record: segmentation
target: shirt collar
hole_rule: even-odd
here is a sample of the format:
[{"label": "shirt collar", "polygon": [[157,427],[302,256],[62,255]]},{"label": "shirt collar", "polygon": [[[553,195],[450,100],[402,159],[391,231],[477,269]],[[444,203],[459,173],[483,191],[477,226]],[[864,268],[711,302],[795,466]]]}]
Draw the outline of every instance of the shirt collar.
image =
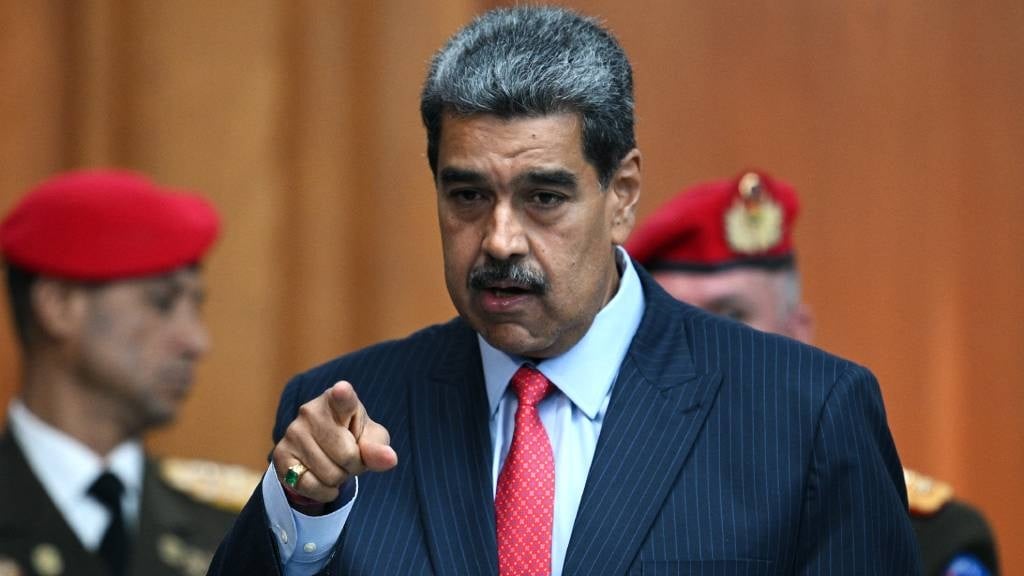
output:
[{"label": "shirt collar", "polygon": [[[619,287],[615,295],[599,313],[583,338],[562,355],[541,361],[536,367],[591,420],[596,417],[618,374],[619,369],[642,318],[645,304],[640,281],[629,257],[621,247],[616,247],[617,262],[621,271]],[[478,335],[491,417],[495,414],[511,378],[521,365],[529,361],[524,358],[507,354],[493,347]]]},{"label": "shirt collar", "polygon": [[14,399],[9,408],[9,425],[33,473],[60,509],[67,505],[75,505],[77,500],[86,496],[91,485],[105,468],[113,472],[124,484],[127,498],[136,499],[141,493],[145,458],[141,443],[136,440],[127,441],[120,444],[104,459],[77,440],[43,421],[29,410],[20,399]]}]

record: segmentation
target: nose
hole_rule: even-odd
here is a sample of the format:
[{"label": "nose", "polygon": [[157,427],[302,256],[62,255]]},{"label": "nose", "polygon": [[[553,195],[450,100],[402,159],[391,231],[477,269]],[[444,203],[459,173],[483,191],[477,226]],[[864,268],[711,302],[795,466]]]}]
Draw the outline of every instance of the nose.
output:
[{"label": "nose", "polygon": [[183,313],[180,320],[178,333],[179,343],[184,354],[191,358],[197,359],[205,355],[210,350],[211,342],[209,333],[201,314],[197,308]]},{"label": "nose", "polygon": [[521,215],[517,212],[511,202],[502,201],[495,204],[486,227],[482,244],[483,250],[491,257],[498,260],[507,260],[514,257],[527,254],[529,245],[521,219]]}]

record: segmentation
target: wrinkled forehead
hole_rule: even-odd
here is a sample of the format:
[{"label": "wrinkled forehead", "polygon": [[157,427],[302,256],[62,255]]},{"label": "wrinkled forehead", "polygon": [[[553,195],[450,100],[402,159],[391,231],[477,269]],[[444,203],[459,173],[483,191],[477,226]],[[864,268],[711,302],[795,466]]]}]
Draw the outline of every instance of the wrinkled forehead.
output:
[{"label": "wrinkled forehead", "polygon": [[440,143],[437,173],[438,181],[443,183],[449,180],[466,180],[479,171],[528,170],[539,170],[551,172],[567,170],[577,174],[593,171],[593,167],[584,156],[581,142],[579,118],[574,113],[508,118],[486,114],[451,117],[447,119]]},{"label": "wrinkled forehead", "polygon": [[726,298],[739,299],[750,301],[777,298],[782,292],[782,279],[780,273],[754,268],[734,268],[712,272],[672,271],[665,270],[652,272],[654,279],[671,295],[677,299],[702,307],[707,303]]},{"label": "wrinkled forehead", "polygon": [[168,272],[152,275],[111,280],[99,284],[98,287],[113,288],[120,287],[136,289],[163,289],[183,292],[202,291],[204,286],[201,268],[197,263],[180,267]]},{"label": "wrinkled forehead", "polygon": [[[482,134],[490,137],[511,134],[517,134],[525,130],[537,133],[538,137],[547,135],[565,138],[570,136],[573,143],[582,151],[582,117],[575,111],[567,110],[541,114],[525,114],[505,115],[489,113],[475,113],[463,114],[447,111],[442,117],[439,147],[442,152],[446,145],[450,147],[453,140],[464,138],[466,134]],[[558,130],[550,134],[545,133],[545,126],[557,126]],[[501,140],[492,140],[484,143],[498,145]]]}]

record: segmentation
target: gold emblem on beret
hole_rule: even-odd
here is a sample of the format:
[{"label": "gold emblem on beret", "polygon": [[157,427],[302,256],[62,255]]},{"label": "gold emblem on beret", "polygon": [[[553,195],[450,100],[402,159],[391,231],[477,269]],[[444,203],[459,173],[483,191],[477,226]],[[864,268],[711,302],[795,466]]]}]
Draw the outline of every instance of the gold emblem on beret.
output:
[{"label": "gold emblem on beret", "polygon": [[783,211],[781,206],[765,193],[764,187],[758,174],[751,172],[745,174],[740,180],[738,187],[738,195],[725,215],[725,228],[727,242],[733,251],[743,254],[753,254],[769,250],[779,244],[782,239],[783,221]]},{"label": "gold emblem on beret", "polygon": [[31,553],[31,562],[34,570],[42,576],[56,576],[64,572],[64,568],[63,559],[57,547],[49,543],[44,543],[36,546]]}]

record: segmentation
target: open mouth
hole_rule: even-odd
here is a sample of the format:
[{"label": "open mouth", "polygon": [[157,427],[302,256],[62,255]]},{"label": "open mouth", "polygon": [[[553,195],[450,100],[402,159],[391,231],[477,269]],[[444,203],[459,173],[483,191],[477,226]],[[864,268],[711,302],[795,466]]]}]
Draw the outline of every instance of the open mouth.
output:
[{"label": "open mouth", "polygon": [[496,297],[503,298],[513,297],[533,293],[534,291],[525,287],[511,285],[507,286],[490,286],[485,289],[490,292]]},{"label": "open mouth", "polygon": [[507,282],[497,282],[480,287],[481,305],[485,311],[494,314],[510,314],[519,312],[526,305],[528,300],[539,292],[523,285]]}]

